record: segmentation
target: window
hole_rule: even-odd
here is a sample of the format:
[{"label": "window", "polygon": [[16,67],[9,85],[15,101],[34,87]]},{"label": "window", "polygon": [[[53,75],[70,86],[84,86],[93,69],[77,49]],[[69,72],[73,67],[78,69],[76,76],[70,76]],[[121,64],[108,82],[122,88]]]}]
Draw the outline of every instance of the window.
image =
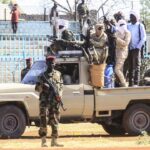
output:
[{"label": "window", "polygon": [[24,78],[21,83],[28,84],[36,84],[37,80],[38,80],[38,76],[42,73],[46,71],[47,67],[45,61],[39,61],[35,62],[32,66],[32,67],[29,71]]},{"label": "window", "polygon": [[[79,64],[77,63],[59,63],[61,64],[56,64],[55,69],[61,72],[64,84],[64,85],[79,84]],[[38,80],[38,76],[42,73],[46,71],[47,67],[45,61],[39,61],[35,62],[32,66],[31,70],[28,72],[24,78],[21,83],[28,84],[34,84],[32,85],[36,84],[37,80]]]},{"label": "window", "polygon": [[79,64],[77,63],[64,63],[56,65],[56,69],[60,71],[62,74],[64,85],[77,84],[79,84]]}]

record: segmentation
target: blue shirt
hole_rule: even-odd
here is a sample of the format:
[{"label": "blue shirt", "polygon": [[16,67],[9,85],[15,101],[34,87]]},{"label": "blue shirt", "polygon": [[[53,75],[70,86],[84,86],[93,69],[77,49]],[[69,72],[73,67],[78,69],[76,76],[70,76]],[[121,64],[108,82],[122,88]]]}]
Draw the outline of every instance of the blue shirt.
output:
[{"label": "blue shirt", "polygon": [[[136,48],[141,49],[142,46],[146,40],[146,33],[144,25],[138,22],[137,22],[134,24],[129,23],[127,27],[131,34],[131,40],[129,46],[129,50],[136,49]],[[139,33],[140,31],[140,35]]]}]

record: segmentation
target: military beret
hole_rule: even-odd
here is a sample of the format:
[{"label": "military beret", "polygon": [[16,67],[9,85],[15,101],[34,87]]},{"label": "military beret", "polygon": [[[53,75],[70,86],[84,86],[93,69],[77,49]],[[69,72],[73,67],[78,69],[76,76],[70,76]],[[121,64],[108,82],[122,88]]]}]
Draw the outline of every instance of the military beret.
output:
[{"label": "military beret", "polygon": [[26,58],[26,61],[30,61],[28,62],[32,61],[32,58]]},{"label": "military beret", "polygon": [[47,56],[46,58],[46,62],[47,61],[55,62],[56,57],[54,56]]}]

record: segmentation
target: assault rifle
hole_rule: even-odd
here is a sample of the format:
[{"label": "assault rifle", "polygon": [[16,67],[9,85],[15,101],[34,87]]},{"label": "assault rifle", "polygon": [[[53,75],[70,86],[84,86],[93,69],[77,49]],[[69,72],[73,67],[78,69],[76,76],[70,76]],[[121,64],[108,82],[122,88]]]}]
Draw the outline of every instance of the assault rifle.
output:
[{"label": "assault rifle", "polygon": [[44,74],[43,72],[43,76],[45,80],[48,85],[47,86],[45,85],[48,89],[50,92],[51,94],[52,92],[51,99],[53,95],[55,99],[58,103],[59,103],[63,110],[64,111],[68,110],[65,108],[64,107],[61,97],[59,95],[58,91],[52,82],[47,80],[47,79]]}]

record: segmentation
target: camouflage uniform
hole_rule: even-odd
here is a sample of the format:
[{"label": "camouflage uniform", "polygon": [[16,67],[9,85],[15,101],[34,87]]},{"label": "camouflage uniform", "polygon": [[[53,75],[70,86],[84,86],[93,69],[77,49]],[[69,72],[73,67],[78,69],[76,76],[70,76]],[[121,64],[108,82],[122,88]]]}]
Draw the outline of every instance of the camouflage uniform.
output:
[{"label": "camouflage uniform", "polygon": [[70,31],[65,29],[62,33],[62,34],[61,38],[68,41],[75,41],[74,35],[73,32]]},{"label": "camouflage uniform", "polygon": [[94,53],[94,58],[99,60],[99,63],[105,63],[108,55],[108,51],[107,42],[108,42],[107,35],[102,31],[101,35],[99,36],[96,35],[96,33],[91,34],[91,38],[90,41],[94,46],[97,53],[97,55],[96,57]]},{"label": "camouflage uniform", "polygon": [[89,11],[87,7],[84,2],[83,2],[79,4],[77,8],[77,9],[79,16],[80,29],[82,32],[82,29],[83,25],[86,20],[88,15],[89,15]]},{"label": "camouflage uniform", "polygon": [[27,68],[27,67],[23,69],[22,68],[21,75],[21,82],[23,79],[30,69],[31,68]]},{"label": "camouflage uniform", "polygon": [[45,88],[43,85],[46,83],[45,78],[50,82],[52,82],[55,87],[56,87],[60,97],[62,96],[63,84],[61,76],[61,73],[58,71],[54,70],[50,73],[47,72],[47,71],[42,75],[40,76],[36,86],[36,89],[39,93],[40,91],[40,125],[39,134],[41,138],[47,136],[47,125],[50,125],[52,130],[51,136],[53,141],[53,139],[57,139],[58,135],[58,126],[60,119],[60,113],[59,104],[55,98],[52,94],[54,94],[49,90],[45,89]]},{"label": "camouflage uniform", "polygon": [[62,38],[62,43],[61,43],[63,50],[67,50],[65,49],[69,50],[73,50],[74,48],[73,43],[72,45],[72,41],[76,41],[75,40],[73,32],[70,31],[66,29],[62,32],[61,40]]},{"label": "camouflage uniform", "polygon": [[26,74],[27,74],[31,67],[31,58],[27,58],[26,61],[26,65],[27,67],[21,70],[21,81],[22,81]]},{"label": "camouflage uniform", "polygon": [[53,36],[56,37],[58,36],[58,17],[59,15],[57,9],[57,5],[55,2],[54,5],[51,10],[50,13],[49,18],[50,16],[50,26],[52,23],[53,27]]}]

